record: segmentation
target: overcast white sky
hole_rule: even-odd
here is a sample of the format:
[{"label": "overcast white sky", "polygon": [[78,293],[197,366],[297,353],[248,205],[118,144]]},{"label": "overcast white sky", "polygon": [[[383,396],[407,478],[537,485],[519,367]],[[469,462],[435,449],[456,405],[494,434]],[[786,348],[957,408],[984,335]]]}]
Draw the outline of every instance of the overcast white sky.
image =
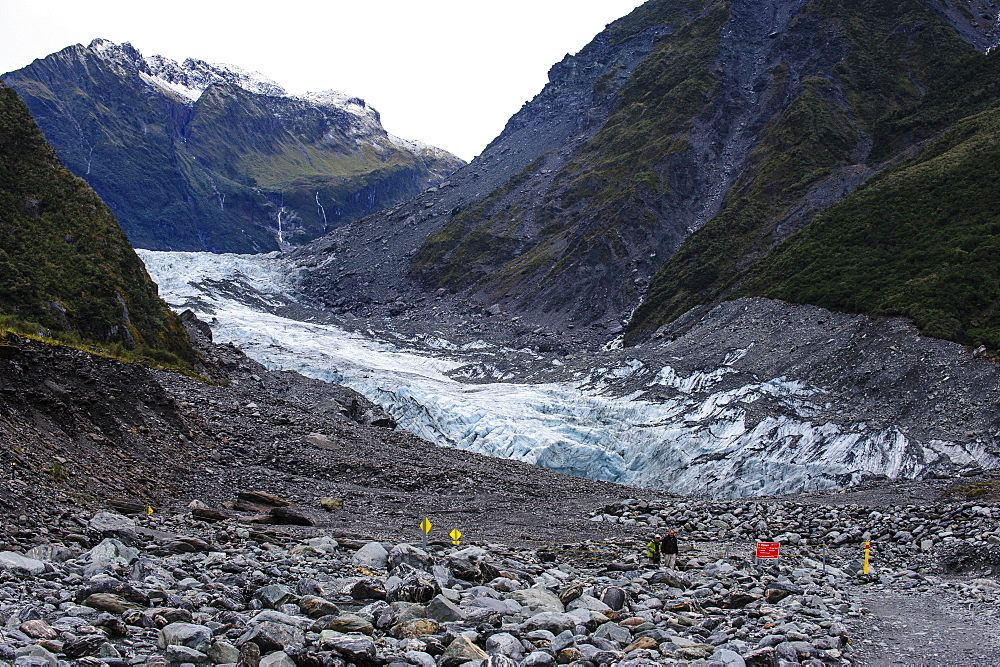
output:
[{"label": "overcast white sky", "polygon": [[14,70],[67,46],[101,37],[118,42],[129,41],[145,55],[160,54],[179,61],[187,57],[230,63],[261,72],[294,94],[334,88],[363,98],[381,113],[383,124],[393,134],[443,147],[467,160],[478,154],[502,129],[508,118],[544,87],[549,66],[586,45],[608,23],[630,12],[643,0],[435,0],[328,0],[324,2],[240,0],[170,0],[154,3],[137,0],[0,0],[0,73]]}]

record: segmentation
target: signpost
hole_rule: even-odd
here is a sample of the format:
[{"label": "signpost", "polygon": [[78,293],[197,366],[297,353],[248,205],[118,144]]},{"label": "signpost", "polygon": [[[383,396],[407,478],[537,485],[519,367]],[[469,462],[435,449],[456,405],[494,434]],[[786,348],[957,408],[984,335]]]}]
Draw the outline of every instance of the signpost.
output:
[{"label": "signpost", "polygon": [[779,553],[780,549],[780,543],[772,542],[759,542],[757,545],[755,559],[777,559],[780,557]]},{"label": "signpost", "polygon": [[420,528],[424,534],[423,539],[423,547],[426,551],[427,547],[427,536],[432,528],[433,526],[432,522],[426,517],[420,522]]},{"label": "signpost", "polygon": [[870,541],[866,541],[864,548],[863,574],[867,575],[869,573]]},{"label": "signpost", "polygon": [[460,544],[460,540],[463,534],[459,529],[454,529],[448,534],[452,539],[452,543],[457,546]]}]

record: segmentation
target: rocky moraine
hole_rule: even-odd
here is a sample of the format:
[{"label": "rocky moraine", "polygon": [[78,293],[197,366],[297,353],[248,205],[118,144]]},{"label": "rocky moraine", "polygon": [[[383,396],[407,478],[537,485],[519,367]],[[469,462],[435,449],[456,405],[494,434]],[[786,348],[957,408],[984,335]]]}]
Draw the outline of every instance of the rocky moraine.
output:
[{"label": "rocky moraine", "polygon": [[[324,510],[303,508],[289,512],[295,525],[264,526],[234,509],[213,509],[198,501],[138,519],[107,511],[72,510],[38,518],[11,517],[0,557],[0,664],[39,665],[237,664],[242,665],[652,665],[788,665],[873,664],[894,656],[939,657],[935,664],[993,664],[1000,657],[995,606],[1000,599],[997,509],[988,503],[883,504],[886,491],[905,501],[905,490],[872,487],[861,498],[835,494],[745,501],[623,500],[590,511],[591,539],[559,543],[477,541],[471,545],[432,541],[428,547],[343,534],[337,519],[343,504],[323,502]],[[884,606],[915,605],[930,613],[947,609],[960,614],[959,625],[880,636],[880,625],[892,625]],[[652,567],[640,557],[643,538],[668,524],[682,532],[682,552],[677,571]],[[241,492],[236,507],[244,511],[288,503],[264,492]],[[781,541],[785,555],[778,561],[755,561],[752,550],[754,540]],[[876,545],[868,574],[863,572],[862,541]],[[607,525],[626,530],[608,537]]]}]

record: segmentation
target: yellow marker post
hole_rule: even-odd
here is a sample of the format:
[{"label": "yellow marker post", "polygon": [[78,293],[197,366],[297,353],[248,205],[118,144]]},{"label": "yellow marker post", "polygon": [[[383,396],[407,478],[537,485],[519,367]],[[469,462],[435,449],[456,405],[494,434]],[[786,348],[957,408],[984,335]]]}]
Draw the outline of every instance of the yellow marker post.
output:
[{"label": "yellow marker post", "polygon": [[453,545],[460,545],[460,540],[463,534],[460,530],[454,529],[448,534],[452,539]]},{"label": "yellow marker post", "polygon": [[869,572],[870,545],[870,541],[865,543],[864,551],[863,574],[867,575]]},{"label": "yellow marker post", "polygon": [[424,534],[423,539],[423,546],[425,550],[427,547],[427,536],[432,528],[433,526],[432,522],[426,517],[420,522],[420,527]]},{"label": "yellow marker post", "polygon": [[151,506],[147,506],[146,511],[146,515],[148,516],[152,515],[154,511],[152,507]]}]

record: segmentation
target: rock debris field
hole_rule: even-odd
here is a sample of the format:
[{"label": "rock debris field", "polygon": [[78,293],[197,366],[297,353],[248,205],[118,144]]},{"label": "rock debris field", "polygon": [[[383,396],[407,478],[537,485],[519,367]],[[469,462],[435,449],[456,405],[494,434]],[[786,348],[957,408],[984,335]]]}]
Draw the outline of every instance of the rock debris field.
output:
[{"label": "rock debris field", "polygon": [[[999,599],[996,507],[968,502],[921,507],[819,504],[830,496],[801,500],[734,501],[626,500],[589,512],[591,523],[617,523],[645,534],[669,521],[683,536],[678,570],[656,569],[612,538],[546,548],[497,543],[461,545],[433,542],[425,549],[409,544],[332,537],[314,526],[265,526],[228,519],[210,523],[202,502],[187,510],[133,518],[109,511],[71,517],[79,531],[52,543],[39,539],[26,515],[18,518],[0,555],[0,665],[175,665],[189,664],[292,665],[652,665],[998,664],[1000,656],[995,609]],[[789,555],[776,562],[753,561],[746,537],[781,541]],[[877,545],[869,574],[862,574],[859,542],[867,538]],[[819,534],[828,542],[823,563],[820,548],[804,546]]]}]

